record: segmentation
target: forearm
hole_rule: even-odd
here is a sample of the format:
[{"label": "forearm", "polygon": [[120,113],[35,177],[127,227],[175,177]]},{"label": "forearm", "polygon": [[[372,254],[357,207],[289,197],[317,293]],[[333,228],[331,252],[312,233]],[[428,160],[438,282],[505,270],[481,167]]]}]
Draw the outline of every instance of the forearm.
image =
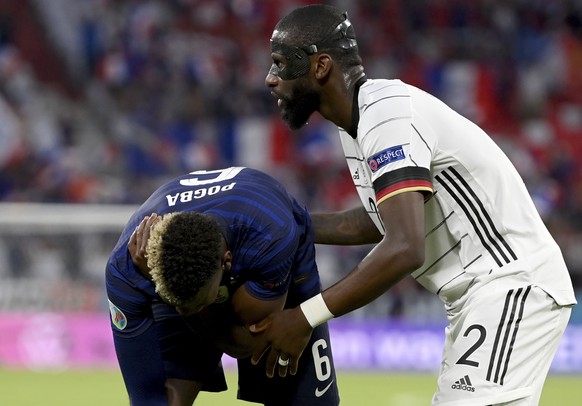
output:
[{"label": "forearm", "polygon": [[342,279],[325,290],[323,294],[324,300],[334,317],[339,317],[362,307],[372,302],[391,288],[421,265],[413,256],[405,253],[395,254],[398,250],[394,246],[388,247],[380,244],[373,249],[355,268]]},{"label": "forearm", "polygon": [[211,342],[222,351],[235,358],[242,358],[251,354],[254,347],[254,338],[250,333],[247,327],[235,318],[231,310],[225,306],[210,306],[199,314],[189,318],[188,322],[193,330]]},{"label": "forearm", "polygon": [[237,359],[244,358],[252,354],[256,342],[246,326],[238,325],[232,325],[228,330],[224,330],[212,340],[215,342],[217,347],[225,353]]},{"label": "forearm", "polygon": [[315,239],[315,243],[321,244],[340,245],[360,245],[380,242],[382,236],[363,207],[359,207],[345,211],[330,213],[311,213]]},{"label": "forearm", "polygon": [[384,222],[390,225],[390,231],[348,275],[324,291],[322,295],[326,307],[336,317],[348,313],[369,303],[385,292],[405,277],[423,265],[425,259],[424,236],[424,201],[421,193],[403,193],[390,199],[379,207],[383,219],[392,219]]}]

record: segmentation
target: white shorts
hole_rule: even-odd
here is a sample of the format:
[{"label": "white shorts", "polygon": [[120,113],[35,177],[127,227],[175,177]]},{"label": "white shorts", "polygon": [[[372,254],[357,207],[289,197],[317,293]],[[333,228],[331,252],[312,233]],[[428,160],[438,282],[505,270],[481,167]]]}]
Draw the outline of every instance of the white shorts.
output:
[{"label": "white shorts", "polygon": [[459,309],[449,309],[449,325],[446,330],[446,339],[437,390],[432,401],[432,405],[447,406],[470,406],[505,404],[518,405],[537,405],[545,379],[571,313],[571,307],[558,306],[548,294],[537,286],[525,286],[520,288],[492,290],[484,288],[477,292]]}]

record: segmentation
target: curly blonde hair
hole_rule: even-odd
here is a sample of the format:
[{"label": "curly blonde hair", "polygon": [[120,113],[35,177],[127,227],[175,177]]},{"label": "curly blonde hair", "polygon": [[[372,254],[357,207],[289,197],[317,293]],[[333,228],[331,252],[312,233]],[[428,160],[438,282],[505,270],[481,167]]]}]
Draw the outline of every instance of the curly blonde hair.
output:
[{"label": "curly blonde hair", "polygon": [[150,269],[156,291],[164,301],[174,306],[182,306],[192,300],[221,267],[221,234],[217,222],[209,216],[194,212],[178,212],[164,215],[160,221],[153,226],[146,246],[147,258],[147,264]]}]

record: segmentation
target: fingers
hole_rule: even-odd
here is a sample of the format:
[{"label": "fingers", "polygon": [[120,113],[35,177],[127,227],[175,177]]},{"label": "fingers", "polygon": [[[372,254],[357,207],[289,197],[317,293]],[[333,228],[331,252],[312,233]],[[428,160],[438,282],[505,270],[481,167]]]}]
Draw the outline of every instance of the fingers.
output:
[{"label": "fingers", "polygon": [[151,279],[151,278],[147,264],[147,243],[150,236],[150,230],[161,218],[156,213],[152,213],[150,216],[146,216],[135,229],[130,238],[128,245],[128,249],[133,263],[139,272],[146,277]]},{"label": "fingers", "polygon": [[[290,357],[271,348],[266,360],[266,374],[269,378],[273,378],[276,368],[280,377],[285,377],[288,372],[292,375],[296,374],[298,366],[298,358]],[[266,354],[270,347],[268,346],[254,353],[251,358],[251,363],[254,365],[258,364],[261,358]]]},{"label": "fingers", "polygon": [[[284,377],[287,375],[288,366],[290,362],[290,358],[271,348],[269,352],[270,345],[268,345],[260,349],[255,351],[251,358],[251,362],[253,365],[257,365],[264,355],[269,351],[266,361],[266,375],[270,378],[274,377],[275,369],[278,368],[279,376]],[[295,365],[295,372],[297,368],[297,365]],[[297,364],[297,361],[294,362]]]},{"label": "fingers", "polygon": [[[274,372],[277,364],[278,364],[279,353],[271,349],[267,358],[266,363],[266,375],[270,378],[274,377]],[[285,369],[285,374],[286,372],[286,368],[288,367],[284,367]]]},{"label": "fingers", "polygon": [[298,356],[297,358],[291,357],[289,361],[289,371],[291,375],[296,375],[298,368],[298,364],[299,360]]},{"label": "fingers", "polygon": [[260,360],[264,355],[269,348],[270,347],[269,344],[266,344],[265,346],[259,349],[255,350],[255,351],[252,356],[251,361],[252,364],[254,365],[258,364]]},{"label": "fingers", "polygon": [[[274,340],[272,334],[269,329],[274,327],[273,323],[276,323],[273,313],[266,318],[255,324],[249,326],[249,331],[257,338],[262,337],[264,344],[257,345],[251,359],[252,365],[257,365],[269,349],[265,362],[265,368],[266,374],[269,378],[273,377],[276,370],[280,377],[286,377],[287,374],[294,375],[297,373],[299,360],[305,347],[298,347],[294,340],[287,342],[287,334],[282,335],[283,339]],[[309,338],[307,335],[305,345],[306,345]],[[279,343],[273,348],[274,342]]]},{"label": "fingers", "polygon": [[264,319],[259,322],[249,326],[249,331],[254,334],[262,333],[263,332],[268,329],[271,323],[269,318],[265,318],[267,319]]},{"label": "fingers", "polygon": [[[151,228],[154,224],[160,220],[160,219],[156,213],[152,213],[150,216],[146,216],[141,222],[132,235],[132,239],[135,235],[135,243],[137,247],[137,251],[139,256],[146,257],[146,252],[147,242],[149,238]],[[131,245],[131,238],[130,243]]]},{"label": "fingers", "polygon": [[280,377],[284,377],[288,374],[287,373],[289,362],[289,358],[287,355],[281,354],[278,357],[277,361],[278,367],[278,372]]},{"label": "fingers", "polygon": [[[299,357],[292,357],[285,354],[280,353],[276,358],[276,366],[280,377],[286,377],[288,372],[292,375],[294,375],[297,373]],[[271,355],[276,353],[272,350],[270,355],[267,361],[267,376],[271,378],[273,377],[275,367],[270,365],[271,359]]]},{"label": "fingers", "polygon": [[[270,343],[266,340],[263,345],[258,345],[253,353],[251,359],[251,363],[254,365],[258,364],[267,351],[270,347]],[[256,335],[265,331],[269,327],[271,323],[268,318],[262,320],[259,322],[249,326],[249,330],[252,334]]]},{"label": "fingers", "polygon": [[128,244],[130,247],[136,245],[137,237],[137,227],[133,232],[131,236],[130,237]]}]

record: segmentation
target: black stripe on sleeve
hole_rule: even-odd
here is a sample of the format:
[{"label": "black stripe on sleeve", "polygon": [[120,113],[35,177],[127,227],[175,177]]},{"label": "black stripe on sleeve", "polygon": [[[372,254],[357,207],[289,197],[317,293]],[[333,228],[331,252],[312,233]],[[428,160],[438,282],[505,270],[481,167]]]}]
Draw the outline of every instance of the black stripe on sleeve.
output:
[{"label": "black stripe on sleeve", "polygon": [[385,173],[373,182],[373,185],[376,192],[393,187],[394,185],[409,181],[425,181],[431,184],[430,172],[427,168],[415,166],[409,166]]}]

